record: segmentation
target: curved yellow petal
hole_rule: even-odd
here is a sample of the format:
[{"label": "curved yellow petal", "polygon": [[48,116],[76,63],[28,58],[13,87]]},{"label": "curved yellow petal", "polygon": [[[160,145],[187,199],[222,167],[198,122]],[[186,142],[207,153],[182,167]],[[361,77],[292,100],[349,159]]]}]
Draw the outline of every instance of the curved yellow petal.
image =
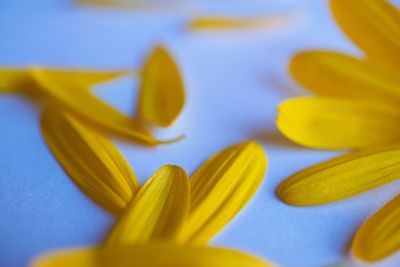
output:
[{"label": "curved yellow petal", "polygon": [[183,81],[179,69],[172,56],[164,47],[158,46],[150,54],[141,71],[141,76],[138,109],[138,113],[141,118],[157,126],[166,127],[171,125],[176,119],[183,108],[185,101],[185,91]]},{"label": "curved yellow petal", "polygon": [[400,113],[397,107],[378,103],[363,101],[356,101],[334,98],[312,97],[304,97],[286,100],[278,106],[278,115],[276,123],[280,131],[288,138],[295,142],[305,146],[316,148],[334,149],[343,148],[356,148],[391,143],[400,141]]},{"label": "curved yellow petal", "polygon": [[86,127],[78,120],[71,115],[51,109],[48,109],[43,112],[41,124],[43,134],[46,142],[54,155],[59,162],[72,179],[87,195],[101,206],[114,213],[118,213],[124,209],[135,193],[138,189],[139,185],[134,173],[116,147],[106,138]]},{"label": "curved yellow petal", "polygon": [[400,77],[398,73],[385,70],[369,62],[352,57],[341,53],[329,51],[315,51],[307,51],[296,54],[291,60],[290,65],[290,71],[294,79],[311,91],[317,94],[325,96],[343,97],[357,99],[367,99],[377,101],[387,101],[400,104]]},{"label": "curved yellow petal", "polygon": [[346,154],[307,168],[289,177],[280,184],[276,191],[278,196],[285,202],[290,205],[303,206],[323,204],[340,200],[351,197],[357,194],[361,193],[390,182],[400,177],[400,144],[382,147],[367,149]]},{"label": "curved yellow petal", "polygon": [[254,141],[250,141],[232,146],[214,155],[205,162],[192,176],[190,180],[191,192],[191,209],[188,220],[185,224],[180,235],[180,241],[185,243],[204,244],[224,227],[245,205],[252,197],[259,186],[265,175],[267,164],[266,156],[262,147]]},{"label": "curved yellow petal", "polygon": [[187,217],[189,210],[189,180],[184,170],[178,166],[166,165],[158,170],[146,183],[139,191],[133,200],[128,205],[108,236],[105,241],[105,246],[109,247],[117,245],[142,244],[152,241],[171,241],[175,240],[178,232]]},{"label": "curved yellow petal", "polygon": [[85,90],[75,90],[68,81],[65,85],[63,79],[59,80],[52,75],[48,75],[47,71],[39,69],[32,69],[31,72],[32,76],[38,84],[40,91],[50,97],[52,103],[61,106],[81,119],[91,124],[109,132],[123,137],[133,139],[137,141],[153,145],[160,143],[149,132],[144,126],[121,113],[106,103],[102,101]]},{"label": "curved yellow petal", "polygon": [[400,251],[400,195],[399,195],[388,203],[376,213],[364,222],[364,224],[360,227],[355,236],[352,243],[352,251],[355,257],[370,262],[378,261],[391,255],[396,252]]},{"label": "curved yellow petal", "polygon": [[400,14],[398,8],[385,0],[331,0],[331,9],[336,20],[342,29],[355,44],[367,53],[368,57],[375,61],[395,68],[398,70],[400,69]]},{"label": "curved yellow petal", "polygon": [[135,266],[139,267],[219,267],[223,266],[236,267],[273,267],[274,265],[252,255],[229,249],[202,246],[198,247],[190,246],[179,246],[171,244],[144,244],[146,245],[123,246],[107,248],[91,248],[70,250],[51,253],[43,255],[34,260],[29,266],[34,267],[129,267]]}]

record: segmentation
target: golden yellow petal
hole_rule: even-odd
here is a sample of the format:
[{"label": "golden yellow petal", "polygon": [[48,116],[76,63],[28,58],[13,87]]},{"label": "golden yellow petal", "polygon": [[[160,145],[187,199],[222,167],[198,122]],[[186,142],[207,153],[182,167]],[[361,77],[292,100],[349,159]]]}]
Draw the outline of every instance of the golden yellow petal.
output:
[{"label": "golden yellow petal", "polygon": [[312,97],[303,97],[290,99],[281,103],[278,109],[277,126],[284,135],[293,141],[302,145],[315,148],[335,149],[342,148],[356,148],[374,145],[386,144],[400,141],[400,114],[398,108],[394,106],[379,103],[364,101],[355,101],[336,98]]},{"label": "golden yellow petal", "polygon": [[259,186],[265,175],[267,164],[266,156],[262,147],[254,141],[250,141],[232,146],[214,155],[205,162],[192,176],[190,181],[191,191],[191,209],[188,220],[185,224],[179,238],[180,241],[185,243],[204,244],[224,227],[245,205],[252,197]]},{"label": "golden yellow petal", "polygon": [[400,69],[400,14],[398,8],[385,0],[331,0],[331,9],[336,20],[342,29],[355,44],[367,53],[368,57],[377,62],[393,67],[398,70]]},{"label": "golden yellow petal", "polygon": [[114,213],[118,213],[125,208],[139,187],[136,177],[128,164],[115,146],[106,138],[86,127],[78,120],[71,115],[51,109],[47,109],[43,113],[41,124],[43,135],[49,147],[56,158],[75,183],[92,199],[101,206]]},{"label": "golden yellow petal", "polygon": [[32,86],[32,81],[31,81],[27,70],[14,68],[0,68],[0,92],[16,92],[27,86]]},{"label": "golden yellow petal", "polygon": [[197,247],[191,246],[177,246],[173,244],[147,244],[145,245],[135,245],[106,248],[91,248],[70,250],[51,253],[43,255],[35,259],[30,265],[32,267],[127,267],[209,267],[220,267],[224,266],[235,267],[273,267],[274,265],[252,255],[238,251],[229,249],[201,246]]},{"label": "golden yellow petal", "polygon": [[373,63],[358,59],[341,53],[321,50],[322,51],[307,51],[299,53],[292,58],[290,65],[290,71],[292,75],[297,81],[308,89],[320,95],[358,99],[367,99],[377,101],[387,101],[400,104],[400,77],[398,73],[383,69]]},{"label": "golden yellow petal", "polygon": [[50,98],[52,103],[66,109],[82,120],[108,132],[127,138],[133,139],[137,141],[153,145],[160,143],[149,132],[144,126],[132,119],[126,116],[106,103],[96,97],[86,90],[74,90],[69,82],[63,83],[64,80],[59,80],[54,76],[50,75],[47,71],[35,68],[31,70],[31,74],[39,86],[39,90]]},{"label": "golden yellow petal", "polygon": [[166,165],[158,170],[146,183],[139,191],[133,200],[128,205],[108,236],[104,242],[105,246],[110,247],[117,245],[140,244],[144,244],[153,241],[174,241],[180,228],[187,218],[189,210],[189,180],[184,170],[178,166]]},{"label": "golden yellow petal", "polygon": [[390,182],[400,177],[400,144],[382,147],[366,149],[359,151],[346,154],[307,168],[289,177],[280,184],[276,191],[279,197],[285,202],[290,205],[303,206],[323,204],[351,197]]},{"label": "golden yellow petal", "polygon": [[377,261],[387,257],[400,250],[400,195],[399,195],[388,203],[376,213],[364,222],[357,232],[353,240],[352,247],[352,251],[355,257],[370,262]]},{"label": "golden yellow petal", "polygon": [[158,46],[150,54],[141,71],[141,76],[138,109],[138,113],[141,118],[157,126],[166,127],[171,125],[176,119],[184,106],[185,100],[185,91],[183,81],[179,69],[172,56],[164,47]]}]

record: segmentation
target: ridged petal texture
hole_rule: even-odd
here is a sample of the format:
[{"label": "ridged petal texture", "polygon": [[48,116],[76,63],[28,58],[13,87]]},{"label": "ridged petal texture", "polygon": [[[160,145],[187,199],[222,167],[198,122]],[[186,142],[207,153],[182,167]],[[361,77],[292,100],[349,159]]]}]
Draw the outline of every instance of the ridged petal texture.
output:
[{"label": "ridged petal texture", "polygon": [[284,135],[295,142],[305,146],[316,148],[334,149],[343,148],[356,148],[387,144],[400,141],[400,111],[398,107],[381,103],[366,101],[359,101],[334,98],[315,97],[292,98],[280,104],[278,108],[277,126]]},{"label": "ridged petal texture", "polygon": [[52,253],[44,255],[35,260],[30,266],[35,267],[130,267],[134,266],[141,267],[220,267],[224,266],[235,267],[270,267],[275,266],[254,256],[233,250],[219,248],[186,246],[178,246],[171,244],[147,244],[136,246],[124,246],[108,248],[92,248]]},{"label": "ridged petal texture", "polygon": [[400,145],[392,145],[383,147],[367,149],[346,154],[307,168],[291,176],[282,182],[277,189],[278,196],[287,204],[300,206],[315,205],[322,204],[344,199],[369,190],[394,180],[400,178]]},{"label": "ridged petal texture", "polygon": [[116,224],[106,239],[104,245],[108,247],[119,245],[136,244],[143,244],[154,241],[175,241],[177,234],[187,217],[189,210],[189,180],[184,170],[179,167],[170,165],[166,165],[153,174],[152,176],[140,190],[119,218]]},{"label": "ridged petal texture", "polygon": [[267,164],[266,156],[262,147],[256,142],[250,141],[232,146],[216,154],[210,158],[192,175],[190,180],[191,194],[191,209],[188,220],[185,224],[180,235],[180,241],[185,243],[204,244],[227,224],[244,206],[249,201],[256,191],[265,175]]},{"label": "ridged petal texture", "polygon": [[365,261],[372,262],[380,260],[400,250],[400,195],[399,195],[387,204],[365,222],[358,230],[353,240],[352,249],[354,256]]},{"label": "ridged petal texture", "polygon": [[398,8],[385,0],[331,0],[331,9],[336,20],[342,29],[355,44],[365,51],[368,57],[375,61],[400,70],[400,14]]},{"label": "ridged petal texture", "polygon": [[185,103],[185,90],[183,81],[178,67],[171,54],[162,46],[158,46],[150,54],[141,71],[140,80],[140,85],[138,109],[138,113],[141,118],[157,126],[166,127],[171,125],[176,119],[182,110]]},{"label": "ridged petal texture", "polygon": [[48,109],[43,112],[41,124],[44,137],[49,147],[56,158],[75,183],[93,200],[106,209],[114,213],[119,213],[131,199],[139,187],[139,185],[135,175],[117,148],[106,138],[85,126],[78,120],[69,114],[55,110]]},{"label": "ridged petal texture", "polygon": [[48,72],[41,69],[36,68],[31,70],[31,74],[39,86],[40,91],[50,98],[48,101],[67,110],[86,122],[110,133],[151,145],[160,144],[143,125],[133,119],[126,116],[106,103],[102,101],[93,95],[87,90],[83,90],[74,86],[66,79],[58,79],[58,77],[51,75]]},{"label": "ridged petal texture", "polygon": [[397,72],[383,69],[375,64],[340,53],[329,51],[316,51],[307,51],[296,54],[292,59],[290,65],[290,71],[294,79],[313,92],[325,96],[343,97],[355,99],[367,99],[377,101],[386,101],[398,104],[400,101],[400,77]]}]

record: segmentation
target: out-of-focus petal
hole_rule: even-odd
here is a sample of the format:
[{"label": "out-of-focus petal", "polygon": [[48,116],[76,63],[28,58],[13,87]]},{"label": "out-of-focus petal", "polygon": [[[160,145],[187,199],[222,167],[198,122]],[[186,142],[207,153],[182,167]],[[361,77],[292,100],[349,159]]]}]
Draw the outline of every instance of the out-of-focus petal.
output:
[{"label": "out-of-focus petal", "polygon": [[86,127],[78,120],[71,115],[51,109],[47,109],[43,113],[41,125],[45,140],[56,158],[75,183],[93,200],[106,209],[114,213],[119,213],[131,199],[139,187],[136,177],[129,165],[116,147],[106,138]]},{"label": "out-of-focus petal", "polygon": [[346,154],[307,168],[291,176],[282,182],[277,189],[277,195],[287,204],[299,206],[317,205],[336,201],[351,197],[390,182],[396,179],[400,178],[400,144],[376,148],[371,148]]}]

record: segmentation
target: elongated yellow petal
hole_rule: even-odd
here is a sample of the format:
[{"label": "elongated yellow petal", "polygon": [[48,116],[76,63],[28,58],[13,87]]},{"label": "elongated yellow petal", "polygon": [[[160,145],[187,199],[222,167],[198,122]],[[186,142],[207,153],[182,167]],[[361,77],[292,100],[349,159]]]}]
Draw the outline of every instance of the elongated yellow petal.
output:
[{"label": "elongated yellow petal", "polygon": [[109,246],[145,243],[153,241],[172,241],[176,238],[178,231],[186,220],[189,210],[189,180],[184,170],[178,166],[166,165],[158,170],[139,191],[134,199],[128,206],[121,216],[105,241],[105,246]]},{"label": "elongated yellow petal", "polygon": [[115,146],[106,138],[86,127],[78,120],[66,113],[60,113],[56,110],[48,109],[43,112],[41,125],[45,140],[56,158],[77,185],[91,198],[101,206],[114,213],[118,213],[123,210],[138,189],[139,185],[135,176],[128,164]]},{"label": "elongated yellow petal", "polygon": [[398,108],[393,106],[378,103],[363,101],[356,101],[334,98],[312,97],[306,98],[298,98],[290,99],[280,104],[278,108],[277,126],[284,135],[295,142],[308,147],[333,149],[342,148],[356,148],[382,144],[386,144],[400,141],[400,114]]},{"label": "elongated yellow petal", "polygon": [[216,154],[207,160],[192,176],[190,181],[191,191],[191,209],[188,220],[183,229],[180,235],[180,241],[198,244],[204,244],[227,224],[244,206],[253,196],[265,175],[267,164],[266,156],[261,146],[257,142],[250,141],[232,146]]},{"label": "elongated yellow petal", "polygon": [[277,189],[278,196],[285,202],[292,205],[304,206],[322,204],[344,199],[369,190],[394,180],[400,177],[400,145],[393,145],[383,147],[367,149],[346,154],[310,167],[303,170],[291,176],[281,183]]},{"label": "elongated yellow petal", "polygon": [[300,83],[308,89],[320,95],[351,98],[356,99],[367,99],[377,101],[386,101],[400,103],[400,77],[398,73],[383,69],[369,62],[336,52],[328,51],[306,51],[298,54],[293,57],[290,64],[290,70],[293,77]]},{"label": "elongated yellow petal", "polygon": [[33,84],[31,80],[29,78],[27,71],[22,69],[2,68],[4,69],[0,68],[0,92],[16,92],[21,91],[22,88]]},{"label": "elongated yellow petal", "polygon": [[69,83],[65,84],[64,85],[63,80],[58,80],[47,72],[40,69],[32,69],[31,74],[40,87],[41,92],[50,97],[52,102],[66,109],[81,119],[113,134],[119,135],[126,138],[130,138],[138,141],[153,145],[159,143],[149,132],[144,126],[121,113],[109,105],[94,96],[87,91],[83,90],[74,90]]},{"label": "elongated yellow petal", "polygon": [[185,100],[185,90],[181,75],[178,67],[170,53],[163,46],[158,46],[150,54],[141,72],[141,79],[138,110],[139,116],[145,120],[155,125],[163,127],[169,126],[174,122],[184,106]]},{"label": "elongated yellow petal", "polygon": [[400,250],[400,195],[399,195],[387,204],[371,217],[360,227],[355,236],[352,245],[352,252],[356,257],[366,261],[372,262],[380,260]]},{"label": "elongated yellow petal", "polygon": [[30,267],[128,267],[217,267],[225,266],[234,267],[270,267],[275,266],[257,257],[237,251],[223,248],[183,246],[178,246],[171,244],[144,244],[146,245],[123,246],[107,248],[90,248],[56,252],[43,255],[32,262]]},{"label": "elongated yellow petal", "polygon": [[331,0],[331,9],[336,20],[342,29],[355,44],[367,53],[368,57],[377,62],[382,63],[400,70],[400,14],[398,8],[393,5],[388,1],[384,0]]}]

